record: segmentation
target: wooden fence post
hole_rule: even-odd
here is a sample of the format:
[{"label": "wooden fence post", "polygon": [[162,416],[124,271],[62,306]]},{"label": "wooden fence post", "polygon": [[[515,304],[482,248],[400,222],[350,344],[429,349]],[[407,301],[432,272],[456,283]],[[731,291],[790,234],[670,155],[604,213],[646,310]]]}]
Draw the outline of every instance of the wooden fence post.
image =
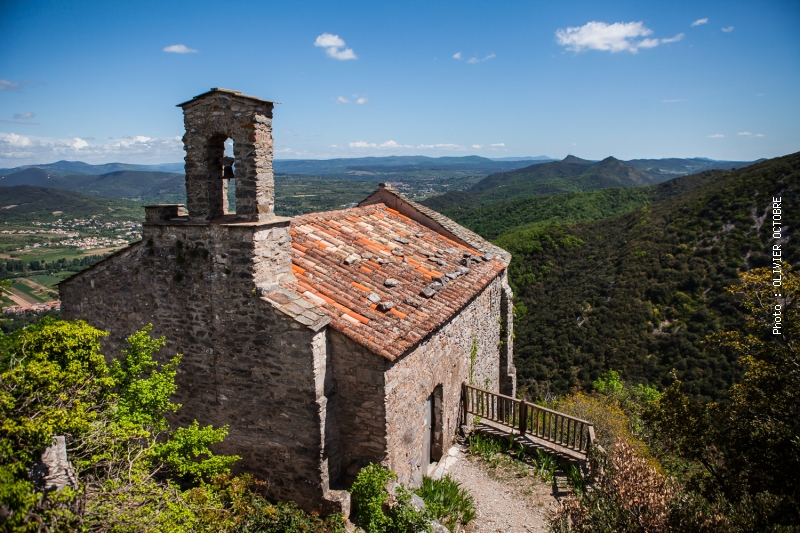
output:
[{"label": "wooden fence post", "polygon": [[524,400],[520,402],[519,423],[519,427],[520,435],[523,436],[527,431],[527,405]]},{"label": "wooden fence post", "polygon": [[467,396],[468,392],[466,383],[462,383],[461,406],[461,415],[462,413],[461,425],[467,425],[468,414],[468,410],[467,405],[468,400]]}]

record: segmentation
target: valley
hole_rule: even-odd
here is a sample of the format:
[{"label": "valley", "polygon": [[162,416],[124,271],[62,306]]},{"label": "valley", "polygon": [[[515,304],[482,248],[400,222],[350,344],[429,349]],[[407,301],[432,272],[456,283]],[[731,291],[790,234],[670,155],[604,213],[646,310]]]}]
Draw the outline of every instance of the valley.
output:
[{"label": "valley", "polygon": [[[276,174],[277,214],[287,216],[350,207],[374,191],[378,181],[387,181],[402,193],[429,206],[513,253],[509,276],[516,295],[516,361],[521,388],[534,397],[588,387],[606,369],[617,369],[630,381],[663,386],[675,371],[694,396],[718,400],[741,370],[736,361],[712,359],[706,356],[701,342],[709,333],[738,324],[741,318],[725,289],[740,272],[764,264],[763,245],[766,237],[753,227],[753,209],[760,213],[769,193],[753,197],[749,191],[768,191],[779,178],[781,190],[796,187],[797,159],[795,155],[754,164],[693,159],[589,161],[570,156],[562,160],[493,161],[482,158],[365,158],[361,160],[300,161],[275,162],[293,174]],[[183,197],[164,192],[183,187],[183,175],[155,169],[71,164],[56,168],[29,168],[5,175],[5,184],[42,180],[91,192],[26,185],[0,187],[0,264],[3,276],[15,279],[2,305],[47,300],[61,279],[139,238],[143,203],[160,186],[159,202],[183,202]],[[694,170],[700,172],[673,178],[669,177]],[[76,180],[75,169],[85,172]]]}]

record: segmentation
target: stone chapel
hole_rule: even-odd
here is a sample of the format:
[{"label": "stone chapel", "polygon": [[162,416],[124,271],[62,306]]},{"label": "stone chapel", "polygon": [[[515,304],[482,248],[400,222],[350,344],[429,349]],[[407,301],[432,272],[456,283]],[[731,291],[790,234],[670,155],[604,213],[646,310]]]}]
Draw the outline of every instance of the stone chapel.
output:
[{"label": "stone chapel", "polygon": [[[241,455],[236,468],[268,482],[268,496],[281,501],[293,500],[307,510],[348,512],[349,500],[346,490],[361,467],[375,461],[393,469],[404,483],[419,484],[429,465],[441,457],[459,428],[461,383],[468,382],[508,395],[515,394],[516,377],[512,359],[512,293],[506,277],[511,255],[445,217],[409,199],[384,184],[354,208],[285,218],[275,215],[272,124],[274,103],[218,87],[181,104],[185,126],[186,205],[147,205],[142,239],[60,284],[63,318],[80,319],[111,333],[103,343],[107,354],[119,353],[128,335],[151,323],[154,336],[166,336],[165,356],[182,352],[176,401],[184,405],[172,419],[173,424],[229,425],[229,435],[217,452]],[[235,182],[235,206],[228,203],[229,181]],[[233,158],[225,157],[225,141],[233,140]]]}]

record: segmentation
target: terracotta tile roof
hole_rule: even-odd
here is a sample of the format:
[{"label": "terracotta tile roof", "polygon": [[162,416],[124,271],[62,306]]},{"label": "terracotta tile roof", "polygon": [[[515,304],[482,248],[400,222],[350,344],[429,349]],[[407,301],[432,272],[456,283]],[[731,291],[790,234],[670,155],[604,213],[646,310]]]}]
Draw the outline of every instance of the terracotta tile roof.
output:
[{"label": "terracotta tile roof", "polygon": [[266,295],[273,305],[302,322],[321,326],[320,315],[330,316],[330,326],[376,353],[393,361],[454,315],[505,269],[505,263],[494,256],[454,241],[381,204],[345,210],[311,214],[293,218],[291,225],[293,255],[292,266],[297,282],[282,284],[282,289]]},{"label": "terracotta tile roof", "polygon": [[[509,264],[511,260],[511,254],[505,250],[487,241],[477,234],[455,222],[442,214],[412,200],[387,184],[381,183],[378,190],[360,203],[359,207],[381,203],[393,207],[417,220],[424,220],[438,224],[441,229],[451,234],[452,237],[469,246],[484,250],[489,253]],[[411,210],[406,212],[402,209],[407,208]],[[424,221],[422,225],[429,225]]]}]

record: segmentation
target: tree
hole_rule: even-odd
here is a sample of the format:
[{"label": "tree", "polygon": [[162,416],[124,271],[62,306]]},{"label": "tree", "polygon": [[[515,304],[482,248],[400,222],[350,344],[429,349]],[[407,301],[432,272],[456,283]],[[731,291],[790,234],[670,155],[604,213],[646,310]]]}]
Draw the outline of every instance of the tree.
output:
[{"label": "tree", "polygon": [[[735,353],[745,369],[742,379],[729,389],[729,402],[703,406],[693,402],[683,393],[679,380],[670,386],[647,416],[663,449],[687,461],[702,465],[703,470],[692,477],[704,495],[712,499],[718,491],[733,505],[739,520],[755,531],[781,526],[800,527],[800,368],[798,298],[800,294],[800,277],[784,263],[781,286],[773,286],[773,272],[765,267],[741,274],[739,284],[727,290],[741,298],[741,303],[749,313],[743,331],[729,331],[710,336],[705,347],[722,356]],[[776,315],[781,318],[779,331],[775,331]]]},{"label": "tree", "polygon": [[[174,378],[180,355],[163,366],[153,361],[153,354],[164,346],[164,339],[151,339],[149,326],[129,337],[127,347],[109,370],[100,351],[100,338],[107,334],[81,321],[68,322],[45,319],[36,325],[0,338],[0,503],[6,531],[62,530],[68,531],[86,527],[93,530],[113,530],[149,524],[156,528],[160,522],[184,523],[192,520],[179,504],[181,494],[174,481],[186,477],[198,484],[226,471],[239,457],[214,455],[209,447],[225,439],[227,428],[199,427],[196,422],[188,428],[170,429],[164,415],[181,407],[168,399],[175,390]],[[28,479],[28,472],[55,435],[65,435],[70,458],[81,482],[77,491],[66,488],[58,493],[44,493]],[[162,472],[168,479],[156,479]]]}]

